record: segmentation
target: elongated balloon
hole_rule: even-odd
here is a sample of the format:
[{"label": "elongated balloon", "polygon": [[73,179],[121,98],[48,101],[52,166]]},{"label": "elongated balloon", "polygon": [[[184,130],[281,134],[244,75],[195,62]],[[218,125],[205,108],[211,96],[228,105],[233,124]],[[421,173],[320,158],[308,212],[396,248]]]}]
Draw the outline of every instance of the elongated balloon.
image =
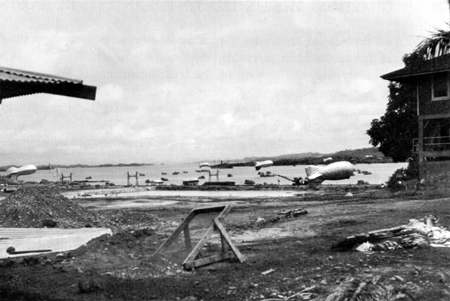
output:
[{"label": "elongated balloon", "polygon": [[259,162],[257,161],[255,166],[256,170],[259,170],[264,167],[268,167],[273,165],[273,161],[269,160],[267,160],[265,161]]}]

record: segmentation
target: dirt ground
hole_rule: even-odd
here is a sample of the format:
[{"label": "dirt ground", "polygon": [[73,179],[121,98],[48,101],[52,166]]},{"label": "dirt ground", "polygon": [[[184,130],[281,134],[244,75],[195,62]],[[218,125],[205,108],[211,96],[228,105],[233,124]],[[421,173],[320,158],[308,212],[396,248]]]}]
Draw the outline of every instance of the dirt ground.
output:
[{"label": "dirt ground", "polygon": [[[391,193],[383,189],[356,189],[346,188],[329,190],[321,188],[313,193],[281,198],[195,197],[141,197],[134,199],[135,204],[155,204],[151,206],[133,206],[129,208],[108,206],[106,211],[104,204],[120,204],[131,199],[116,198],[77,199],[72,201],[96,216],[95,220],[114,227],[114,236],[102,236],[73,251],[62,253],[0,260],[0,300],[307,300],[392,300],[450,300],[450,248],[410,248],[364,253],[353,250],[336,251],[331,248],[346,237],[355,234],[407,224],[410,219],[420,219],[429,215],[437,216],[441,225],[450,226],[450,193],[446,190],[440,190]],[[231,210],[223,222],[230,237],[247,260],[243,263],[233,260],[215,263],[188,271],[184,270],[181,264],[187,253],[182,241],[177,241],[164,255],[152,256],[158,247],[166,240],[193,208],[230,204]],[[195,244],[210,224],[207,217],[199,218],[191,223],[191,237]],[[206,256],[220,252],[218,234],[208,241],[201,255]],[[294,209],[305,209],[308,213],[294,217],[284,217],[281,213]],[[77,209],[77,214],[82,214],[82,209]]]}]

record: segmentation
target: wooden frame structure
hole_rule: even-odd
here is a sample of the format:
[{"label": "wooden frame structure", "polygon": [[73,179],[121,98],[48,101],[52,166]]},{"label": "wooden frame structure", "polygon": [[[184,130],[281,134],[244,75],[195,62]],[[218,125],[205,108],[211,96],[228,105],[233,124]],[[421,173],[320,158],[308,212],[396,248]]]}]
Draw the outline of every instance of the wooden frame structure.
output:
[{"label": "wooden frame structure", "polygon": [[[240,252],[232,242],[221,221],[231,209],[230,205],[219,206],[193,209],[183,222],[181,223],[168,239],[157,249],[153,255],[160,254],[170,247],[170,246],[183,231],[184,233],[185,245],[187,250],[190,251],[189,254],[182,264],[185,270],[190,270],[197,267],[232,258],[235,257],[241,263],[245,261],[245,257]],[[190,235],[189,224],[194,218],[197,215],[214,213],[215,212],[219,214],[213,219],[213,223],[205,232],[194,248],[192,244]],[[221,252],[217,254],[208,257],[197,259],[196,258],[205,244],[211,237],[215,231],[219,232],[221,239]]]},{"label": "wooden frame structure", "polygon": [[128,172],[127,173],[127,186],[131,186],[131,183],[130,178],[135,178],[136,180],[136,186],[139,186],[139,175],[137,171],[136,170],[136,174],[134,175],[133,175]]},{"label": "wooden frame structure", "polygon": [[64,183],[65,181],[65,179],[69,179],[69,182],[73,182],[73,177],[71,172],[69,176],[64,176],[63,172],[62,174],[61,172],[61,178],[60,176],[61,183]]}]

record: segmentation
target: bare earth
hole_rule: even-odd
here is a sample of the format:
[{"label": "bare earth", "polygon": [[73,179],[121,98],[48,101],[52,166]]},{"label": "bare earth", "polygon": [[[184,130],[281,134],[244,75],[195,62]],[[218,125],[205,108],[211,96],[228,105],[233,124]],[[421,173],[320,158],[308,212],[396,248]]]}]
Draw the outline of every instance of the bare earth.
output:
[{"label": "bare earth", "polygon": [[[343,252],[332,251],[331,247],[348,236],[364,232],[407,224],[409,219],[419,219],[431,214],[437,216],[441,225],[450,226],[448,190],[392,193],[383,189],[347,187],[340,189],[321,189],[308,193],[278,197],[240,197],[236,195],[229,197],[175,196],[127,196],[81,197],[69,199],[100,218],[95,219],[113,226],[115,235],[101,237],[76,250],[64,253],[0,260],[0,300],[7,300],[329,300],[381,300],[450,300],[450,248],[414,248],[375,252],[367,254],[351,250]],[[193,208],[231,203],[232,209],[224,221],[227,232],[246,259],[243,264],[233,260],[212,264],[186,272],[181,265],[186,253],[182,244],[176,244],[163,256],[151,256]],[[201,220],[191,224],[193,242],[199,239],[205,229]],[[279,212],[303,208],[309,213],[293,218],[280,218]],[[213,237],[204,250],[205,254],[220,250],[218,237]]]}]

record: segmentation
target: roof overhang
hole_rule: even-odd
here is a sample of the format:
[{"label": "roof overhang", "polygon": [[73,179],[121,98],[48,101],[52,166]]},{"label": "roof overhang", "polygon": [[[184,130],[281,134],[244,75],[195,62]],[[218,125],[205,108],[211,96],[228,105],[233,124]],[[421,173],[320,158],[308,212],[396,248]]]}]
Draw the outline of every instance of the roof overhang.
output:
[{"label": "roof overhang", "polygon": [[72,79],[51,75],[20,70],[8,68],[0,67],[0,104],[3,99],[40,93],[44,93],[72,97],[91,100],[95,100],[97,87],[93,86],[84,85],[82,80]]},{"label": "roof overhang", "polygon": [[386,80],[402,82],[403,81],[408,81],[417,76],[436,73],[441,72],[450,72],[450,54],[447,54],[433,59],[427,60],[418,60],[401,69],[391,72],[381,76],[381,78]]}]

